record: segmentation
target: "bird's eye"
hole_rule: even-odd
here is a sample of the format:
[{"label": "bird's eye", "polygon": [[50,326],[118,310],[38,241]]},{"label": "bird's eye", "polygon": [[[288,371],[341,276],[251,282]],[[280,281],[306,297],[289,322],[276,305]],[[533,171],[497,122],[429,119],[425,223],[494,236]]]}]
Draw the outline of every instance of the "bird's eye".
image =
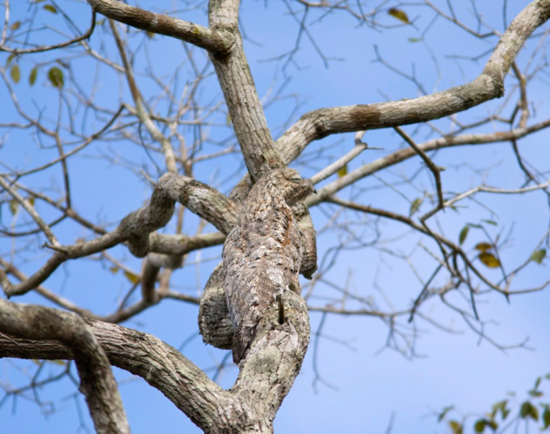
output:
[{"label": "bird's eye", "polygon": [[297,175],[290,177],[290,181],[297,182],[299,182],[303,179],[299,176]]}]

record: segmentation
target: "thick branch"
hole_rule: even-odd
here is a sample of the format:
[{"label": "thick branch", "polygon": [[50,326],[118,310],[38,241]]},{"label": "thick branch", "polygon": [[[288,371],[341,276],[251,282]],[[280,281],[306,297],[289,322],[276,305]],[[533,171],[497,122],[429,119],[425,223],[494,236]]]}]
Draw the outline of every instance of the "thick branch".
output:
[{"label": "thick branch", "polygon": [[278,312],[275,308],[259,322],[256,331],[257,338],[251,348],[241,368],[237,381],[231,390],[238,398],[244,411],[249,417],[253,415],[258,426],[248,430],[252,432],[272,432],[272,422],[283,400],[289,392],[300,369],[309,343],[310,329],[308,310],[306,303],[300,294],[290,293],[283,298],[284,302],[285,321],[283,325],[273,326],[279,323]]},{"label": "thick branch", "polygon": [[528,5],[514,20],[503,35],[481,74],[470,83],[430,95],[417,98],[383,103],[326,108],[315,110],[304,115],[276,142],[284,162],[293,161],[309,143],[332,134],[384,128],[429,121],[463,111],[492,99],[503,96],[504,90],[504,78],[522,46],[533,31],[546,22],[550,15],[550,0],[537,0]]},{"label": "thick branch", "polygon": [[[269,432],[275,414],[297,375],[309,337],[309,322],[305,302],[297,295],[284,301],[288,321],[276,329],[268,326],[273,320],[265,318],[264,329],[258,331],[263,338],[258,340],[242,369],[241,374],[230,392],[225,391],[212,381],[197,367],[172,347],[151,335],[116,325],[89,319],[85,320],[108,357],[111,364],[143,378],[152,386],[159,390],[196,424],[207,432],[242,432],[249,430],[260,432]],[[16,339],[0,332],[0,357],[9,357],[31,359],[74,359],[74,354],[63,345],[53,340],[36,340],[34,333],[41,327],[33,327],[28,334]],[[77,318],[72,314],[59,313]],[[47,310],[56,313],[52,308]]]},{"label": "thick branch", "polygon": [[[66,260],[87,256],[105,250],[126,241],[130,250],[135,256],[144,257],[150,250],[149,244],[150,234],[154,231],[165,226],[172,217],[175,201],[180,202],[190,210],[211,223],[226,235],[235,224],[237,212],[236,205],[225,196],[207,185],[187,177],[171,173],[167,173],[160,178],[151,197],[150,204],[126,216],[114,231],[96,239],[74,245],[57,247],[54,255],[34,274],[24,281],[16,285],[10,283],[4,270],[0,269],[0,282],[7,296],[22,295],[41,284]],[[215,240],[206,240],[206,244],[211,245],[219,241],[214,236]],[[195,239],[190,241],[199,244],[203,241]]]},{"label": "thick branch", "polygon": [[[258,432],[269,432],[276,412],[292,385],[301,365],[309,338],[309,319],[305,302],[297,295],[284,300],[288,320],[282,325],[274,329],[268,324],[273,324],[273,318],[267,318],[260,325],[258,333],[262,337],[252,349],[233,388],[228,392],[224,391],[207,377],[202,371],[171,346],[150,335],[116,325],[94,320],[86,320],[97,340],[107,355],[111,364],[141,377],[164,394],[197,425],[207,432],[243,432],[253,428]],[[40,327],[35,327],[19,339],[0,333],[0,357],[10,357],[30,359],[74,359],[73,353],[64,346],[52,340],[36,340],[33,330]],[[63,315],[77,316],[59,312]]]},{"label": "thick branch", "polygon": [[[159,390],[198,425],[204,429],[215,424],[213,418],[218,404],[222,409],[229,395],[213,382],[198,368],[176,350],[153,336],[120,326],[93,320],[86,320],[97,340],[107,355],[111,364],[143,378],[151,385]],[[0,334],[0,357],[55,359],[73,359],[73,354],[63,346],[51,341],[23,340]]]},{"label": "thick branch", "polygon": [[125,3],[113,0],[88,0],[94,11],[112,19],[140,29],[155,33],[166,35],[188,42],[205,49],[213,53],[226,53],[234,43],[234,39],[232,35],[222,31],[212,30],[199,25],[162,14],[158,14],[125,4]]},{"label": "thick branch", "polygon": [[[61,347],[75,359],[81,381],[80,390],[84,393],[97,433],[129,433],[129,428],[116,383],[107,357],[91,330],[81,317],[74,314],[40,306],[15,304],[5,300],[0,300],[0,331],[19,338],[46,341],[48,346],[52,345],[51,341],[59,341]],[[14,342],[8,337],[9,342]]]},{"label": "thick branch", "polygon": [[209,21],[212,29],[229,33],[234,36],[235,42],[230,51],[222,56],[212,52],[210,56],[215,68],[231,118],[236,136],[241,148],[245,162],[252,179],[257,180],[266,170],[285,167],[274,147],[273,140],[265,116],[249,67],[243,48],[241,35],[238,29],[238,18],[239,0],[223,0],[221,1],[211,1],[209,7]]},{"label": "thick branch", "polygon": [[[404,148],[393,153],[364,165],[318,190],[318,194],[310,196],[306,200],[306,204],[310,207],[320,203],[327,197],[358,181],[358,180],[417,155],[413,149],[409,148]],[[484,134],[466,134],[454,137],[449,136],[431,140],[417,146],[424,152],[448,147],[496,143],[519,139],[533,133],[537,132],[550,126],[550,119],[527,128],[519,128],[509,131]]]}]

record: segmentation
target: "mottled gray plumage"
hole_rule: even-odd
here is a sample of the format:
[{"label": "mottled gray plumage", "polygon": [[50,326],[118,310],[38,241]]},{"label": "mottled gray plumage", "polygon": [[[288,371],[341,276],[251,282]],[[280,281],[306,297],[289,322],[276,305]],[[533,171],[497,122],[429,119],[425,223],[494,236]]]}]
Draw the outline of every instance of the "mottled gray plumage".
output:
[{"label": "mottled gray plumage", "polygon": [[310,182],[301,178],[297,171],[288,168],[273,170],[259,180],[251,190],[239,214],[237,223],[226,239],[223,252],[223,262],[225,278],[224,284],[229,312],[234,329],[233,344],[233,360],[238,364],[243,358],[255,336],[256,325],[268,310],[278,310],[277,295],[282,295],[283,299],[287,291],[300,292],[299,274],[302,258],[302,251],[300,231],[290,206],[298,202],[314,191]]}]

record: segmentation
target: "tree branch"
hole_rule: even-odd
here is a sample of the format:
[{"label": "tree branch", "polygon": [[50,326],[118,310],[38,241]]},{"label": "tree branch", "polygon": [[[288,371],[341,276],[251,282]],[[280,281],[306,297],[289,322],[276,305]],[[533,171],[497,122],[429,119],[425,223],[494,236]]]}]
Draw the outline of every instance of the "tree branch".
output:
[{"label": "tree branch", "polygon": [[519,51],[532,32],[548,20],[550,13],[550,0],[537,0],[528,5],[512,22],[503,35],[481,74],[470,83],[433,94],[412,99],[381,103],[317,109],[304,115],[277,140],[277,146],[284,161],[293,161],[309,143],[332,134],[400,126],[436,119],[463,111],[492,99],[500,97],[504,94],[504,78]]},{"label": "tree branch", "polygon": [[[25,49],[9,48],[4,45],[5,41],[5,34],[2,35],[2,41],[0,47],[0,51],[3,51],[11,53],[15,55],[30,53],[35,53],[49,51],[59,49],[71,45],[89,38],[92,34],[95,28],[96,20],[95,12],[92,10],[92,15],[90,28],[83,34],[75,38],[62,43],[53,45],[45,46],[41,46],[33,48]],[[5,21],[4,29],[8,28],[8,20]],[[6,7],[6,14],[9,9],[8,4]]]},{"label": "tree branch", "polygon": [[[334,181],[330,184],[318,190],[318,194],[308,197],[305,202],[310,207],[322,202],[325,198],[335,193],[365,177],[417,155],[413,149],[409,148],[405,148],[366,164],[359,168]],[[425,152],[448,147],[496,143],[519,139],[550,126],[550,120],[547,120],[527,128],[519,128],[509,131],[484,134],[468,134],[460,135],[455,137],[447,136],[431,140],[418,145],[418,148]]]},{"label": "tree branch", "polygon": [[209,20],[211,28],[233,34],[235,42],[230,51],[221,56],[216,53],[210,53],[210,58],[213,64],[220,83],[233,125],[236,136],[242,150],[243,156],[250,175],[253,180],[259,179],[266,170],[285,167],[274,146],[273,139],[269,130],[261,102],[258,96],[256,89],[243,48],[242,38],[238,28],[238,22],[239,0],[223,0],[221,1],[211,1],[209,7]]},{"label": "tree branch", "polygon": [[[149,242],[150,234],[154,231],[165,226],[171,218],[174,211],[174,205],[177,200],[193,212],[211,223],[226,235],[236,223],[237,209],[236,205],[225,196],[214,189],[200,182],[184,176],[171,173],[167,173],[160,178],[152,194],[150,204],[126,216],[115,230],[94,240],[67,246],[59,246],[53,256],[34,274],[25,281],[14,286],[10,283],[4,270],[0,269],[0,282],[7,296],[21,295],[38,286],[50,276],[61,264],[67,260],[90,255],[112,247],[126,241],[130,250],[135,256],[142,257],[150,251]],[[200,245],[202,241],[195,239],[190,244]],[[218,241],[214,238],[213,243]]]},{"label": "tree branch", "polygon": [[95,11],[109,18],[146,31],[165,35],[188,42],[205,49],[212,53],[221,54],[225,53],[230,49],[234,42],[233,36],[222,31],[214,30],[186,21],[178,19],[162,14],[158,14],[132,6],[113,0],[87,0]]},{"label": "tree branch", "polygon": [[[151,335],[116,325],[94,320],[85,320],[108,357],[111,364],[141,377],[160,391],[181,410],[190,417],[192,421],[203,429],[215,425],[214,419],[218,406],[222,409],[230,395],[213,382],[197,367],[172,347]],[[0,333],[0,357],[12,357],[30,359],[74,359],[73,354],[64,346],[52,341],[16,339]]]},{"label": "tree branch", "polygon": [[109,361],[105,353],[87,324],[78,315],[40,306],[16,304],[0,299],[0,331],[19,338],[36,340],[39,347],[42,341],[58,341],[75,360],[81,381],[80,389],[85,396],[97,433],[130,433],[129,427]]}]

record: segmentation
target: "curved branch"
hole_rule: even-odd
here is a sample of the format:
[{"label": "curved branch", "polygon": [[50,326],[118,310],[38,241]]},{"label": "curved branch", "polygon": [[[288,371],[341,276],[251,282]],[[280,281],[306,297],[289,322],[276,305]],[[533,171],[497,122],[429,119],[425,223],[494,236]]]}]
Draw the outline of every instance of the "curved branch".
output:
[{"label": "curved branch", "polygon": [[220,31],[213,30],[184,20],[177,19],[163,14],[158,14],[132,6],[113,0],[87,0],[95,11],[109,18],[146,31],[165,35],[191,43],[210,52],[220,54],[226,53],[234,43],[233,35]]},{"label": "curved branch", "polygon": [[[208,221],[225,234],[229,232],[236,222],[237,206],[223,194],[205,184],[188,177],[171,173],[167,173],[160,178],[152,194],[150,204],[126,216],[115,230],[94,240],[68,246],[55,247],[56,252],[38,271],[26,280],[16,285],[10,283],[4,270],[0,269],[0,282],[7,296],[22,295],[35,288],[48,278],[61,264],[67,260],[90,255],[115,246],[126,241],[130,250],[135,256],[144,257],[150,250],[149,239],[152,232],[165,226],[172,217],[175,201],[179,202],[185,206],[191,211]],[[191,243],[199,244],[204,241],[192,238]],[[219,241],[215,236],[213,241],[206,239],[206,243],[215,243]]]},{"label": "curved branch", "polygon": [[52,345],[52,341],[58,341],[61,347],[75,359],[81,381],[80,389],[85,396],[97,433],[130,433],[129,427],[109,361],[98,341],[84,320],[75,314],[35,305],[25,305],[17,304],[4,300],[0,300],[0,331],[19,338],[37,340],[38,347],[42,341],[50,341],[47,345]]},{"label": "curved branch", "polygon": [[433,94],[416,98],[390,102],[319,109],[305,114],[278,139],[277,146],[285,163],[294,160],[310,142],[333,134],[406,125],[436,119],[463,111],[492,99],[503,96],[504,92],[504,78],[519,51],[532,32],[546,22],[550,15],[550,0],[537,0],[528,5],[512,22],[503,35],[481,74],[470,83]]},{"label": "curved branch", "polygon": [[238,27],[239,0],[223,0],[209,3],[209,20],[211,28],[230,33],[234,36],[235,43],[229,51],[223,57],[211,52],[210,58],[214,66],[226,102],[237,139],[242,150],[244,160],[252,180],[258,180],[266,170],[285,167],[281,158],[276,150],[254,82],[243,47],[243,42]]},{"label": "curved branch", "polygon": [[[285,311],[289,314],[286,323],[275,329],[267,324],[272,322],[273,318],[266,318],[265,328],[259,331],[262,337],[255,344],[241,370],[239,377],[231,391],[225,391],[207,377],[205,373],[175,349],[154,336],[117,325],[91,319],[81,319],[75,315],[37,306],[24,307],[62,317],[74,318],[92,331],[111,364],[141,377],[167,397],[196,424],[206,431],[217,429],[218,431],[237,432],[239,427],[243,430],[252,426],[261,427],[264,433],[273,428],[264,425],[270,424],[299,371],[309,338],[309,320],[305,303],[297,294],[285,300]],[[6,319],[2,316],[3,304],[22,307],[0,299],[0,357],[10,357],[28,359],[73,359],[75,354],[59,342],[70,334],[71,327],[58,327],[54,330],[42,331],[40,323],[36,322],[27,334],[18,334],[18,339],[14,339],[11,329],[1,328]],[[35,332],[39,337],[50,340],[36,339]]]},{"label": "curved branch", "polygon": [[[141,377],[160,391],[181,410],[190,417],[193,422],[202,428],[214,426],[213,415],[223,407],[229,397],[229,393],[224,391],[212,381],[197,367],[174,348],[151,335],[113,324],[87,319],[86,321],[109,359],[111,364]],[[0,357],[11,357],[31,359],[74,359],[73,354],[64,346],[56,342],[48,341],[14,339],[0,332]]]},{"label": "curved branch", "polygon": [[[393,153],[364,165],[336,180],[330,184],[318,190],[318,194],[310,196],[306,200],[306,204],[310,207],[316,205],[321,202],[327,197],[337,192],[361,179],[370,175],[382,169],[396,164],[417,155],[413,149],[409,148],[404,148]],[[550,120],[547,120],[527,128],[519,128],[509,131],[484,134],[466,134],[454,137],[447,136],[431,140],[419,145],[418,148],[425,152],[448,147],[483,144],[488,144],[516,140],[546,128],[550,126]]]},{"label": "curved branch", "polygon": [[[84,40],[89,38],[92,34],[95,28],[96,20],[95,12],[92,10],[92,19],[90,27],[84,34],[68,41],[61,43],[53,45],[47,46],[43,46],[27,49],[14,49],[7,47],[3,45],[4,40],[2,40],[2,45],[0,45],[0,51],[3,51],[11,53],[15,55],[30,53],[35,53],[49,51],[54,50],[65,47]],[[7,28],[7,21],[5,25]]]}]

